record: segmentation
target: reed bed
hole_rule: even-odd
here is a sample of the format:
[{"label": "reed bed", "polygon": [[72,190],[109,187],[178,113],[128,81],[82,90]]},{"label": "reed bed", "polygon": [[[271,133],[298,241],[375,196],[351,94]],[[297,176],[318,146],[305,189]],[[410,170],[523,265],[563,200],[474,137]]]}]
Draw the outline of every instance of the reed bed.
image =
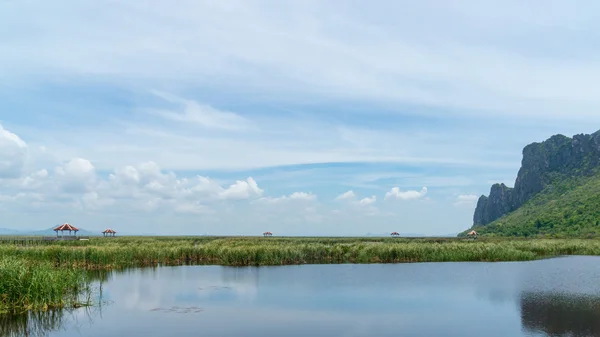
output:
[{"label": "reed bed", "polygon": [[75,307],[90,304],[91,280],[104,275],[106,270],[163,265],[208,264],[234,266],[257,266],[303,264],[444,262],[479,261],[485,262],[508,261],[525,261],[563,255],[600,255],[600,239],[520,239],[482,238],[475,240],[452,238],[329,238],[241,237],[121,237],[117,238],[92,238],[88,241],[67,241],[41,245],[21,246],[10,244],[0,244],[0,312],[34,309],[41,310]]},{"label": "reed bed", "polygon": [[52,245],[22,247],[0,244],[0,256],[9,256],[30,261],[48,262],[57,267],[77,267],[89,269],[105,269],[161,265],[210,264],[236,266],[283,265],[296,264],[437,262],[482,261],[524,261],[562,255],[600,255],[600,239],[486,239],[471,240],[450,238],[432,239],[376,238],[316,238],[206,237],[122,237],[118,238],[94,238],[89,241],[60,242]]},{"label": "reed bed", "polygon": [[0,301],[0,313],[25,311],[30,310],[44,310],[88,305],[89,301],[81,296],[89,293],[90,283],[84,270],[78,270],[71,268],[58,268],[46,261],[33,261],[22,258],[0,254]]}]

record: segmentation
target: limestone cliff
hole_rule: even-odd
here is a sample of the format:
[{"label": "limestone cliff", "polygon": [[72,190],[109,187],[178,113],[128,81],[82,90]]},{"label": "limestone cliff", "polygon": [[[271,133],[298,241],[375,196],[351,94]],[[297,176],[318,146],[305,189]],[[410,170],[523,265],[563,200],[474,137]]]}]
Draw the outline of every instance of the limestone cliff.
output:
[{"label": "limestone cliff", "polygon": [[600,131],[590,135],[583,134],[576,135],[571,138],[561,135],[556,135],[541,143],[533,143],[524,147],[521,167],[519,171],[513,189],[501,184],[494,184],[491,188],[489,196],[480,196],[474,213],[473,222],[474,226],[488,224],[501,217],[515,210],[544,189],[552,187],[552,182],[556,180],[575,176],[592,175],[600,166]]}]

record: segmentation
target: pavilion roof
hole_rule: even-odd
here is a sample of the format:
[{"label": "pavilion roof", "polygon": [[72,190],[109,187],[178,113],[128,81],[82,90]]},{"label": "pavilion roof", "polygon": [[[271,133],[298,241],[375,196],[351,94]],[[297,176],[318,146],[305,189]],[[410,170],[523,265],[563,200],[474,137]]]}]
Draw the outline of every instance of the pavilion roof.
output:
[{"label": "pavilion roof", "polygon": [[472,231],[467,234],[469,235],[477,235],[477,232],[474,230],[472,230]]},{"label": "pavilion roof", "polygon": [[102,232],[105,233],[116,233],[116,231],[112,230],[114,229],[109,228],[104,231]]},{"label": "pavilion roof", "polygon": [[63,224],[55,228],[54,227],[54,231],[78,231],[79,229],[75,227],[70,224],[66,223]]}]

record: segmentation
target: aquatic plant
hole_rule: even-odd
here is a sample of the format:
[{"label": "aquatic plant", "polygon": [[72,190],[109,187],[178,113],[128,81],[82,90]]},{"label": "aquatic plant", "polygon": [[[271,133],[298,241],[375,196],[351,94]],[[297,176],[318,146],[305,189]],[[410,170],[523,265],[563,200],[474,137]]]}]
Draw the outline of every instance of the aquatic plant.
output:
[{"label": "aquatic plant", "polygon": [[0,256],[10,256],[31,261],[48,262],[55,266],[72,268],[79,267],[90,269],[107,269],[157,265],[212,264],[236,266],[341,263],[385,263],[465,261],[523,261],[562,255],[600,255],[600,240],[592,239],[520,239],[482,238],[475,240],[451,238],[350,238],[229,237],[123,237],[119,238],[93,238],[89,241],[60,242],[50,245],[19,247],[8,245],[0,245]]},{"label": "aquatic plant", "polygon": [[600,255],[600,239],[524,239],[482,238],[475,240],[455,238],[384,238],[268,237],[122,237],[118,238],[92,238],[88,241],[69,241],[38,245],[22,246],[11,244],[0,244],[0,312],[33,309],[43,309],[73,307],[91,304],[91,279],[106,279],[105,270],[164,265],[207,264],[235,266],[254,266],[304,264],[443,262],[476,261],[523,261],[563,255]]},{"label": "aquatic plant", "polygon": [[89,305],[89,299],[81,296],[90,293],[90,283],[84,270],[78,270],[71,268],[58,268],[46,261],[33,261],[3,254],[0,260],[0,312],[16,312],[33,309],[38,310],[46,310],[55,308],[76,307]]}]

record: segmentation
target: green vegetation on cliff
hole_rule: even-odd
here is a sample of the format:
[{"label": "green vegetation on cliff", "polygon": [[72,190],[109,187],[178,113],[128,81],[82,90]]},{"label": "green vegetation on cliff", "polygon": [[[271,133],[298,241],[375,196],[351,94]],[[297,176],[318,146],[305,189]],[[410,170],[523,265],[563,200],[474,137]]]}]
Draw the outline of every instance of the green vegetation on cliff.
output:
[{"label": "green vegetation on cliff", "polygon": [[[555,135],[542,142],[530,144],[524,147],[522,162],[513,188],[500,184],[495,184],[491,187],[489,196],[482,195],[479,199],[473,217],[473,227],[478,233],[488,236],[592,236],[600,234],[600,130],[592,134],[579,134],[570,138],[563,135]],[[458,235],[464,236],[467,231]]]},{"label": "green vegetation on cliff", "polygon": [[561,135],[556,135],[540,143],[533,143],[526,146],[523,150],[523,156],[522,163],[515,181],[514,188],[510,188],[502,184],[494,184],[490,190],[489,197],[481,196],[474,213],[473,222],[474,226],[486,225],[516,210],[554,184],[577,178],[594,176],[600,168],[600,131],[590,135],[576,135],[571,138]]},{"label": "green vegetation on cliff", "polygon": [[473,227],[478,233],[488,236],[587,236],[600,235],[600,173],[590,176],[575,176],[567,177],[563,175],[556,175],[545,189],[516,210],[486,225]]}]

